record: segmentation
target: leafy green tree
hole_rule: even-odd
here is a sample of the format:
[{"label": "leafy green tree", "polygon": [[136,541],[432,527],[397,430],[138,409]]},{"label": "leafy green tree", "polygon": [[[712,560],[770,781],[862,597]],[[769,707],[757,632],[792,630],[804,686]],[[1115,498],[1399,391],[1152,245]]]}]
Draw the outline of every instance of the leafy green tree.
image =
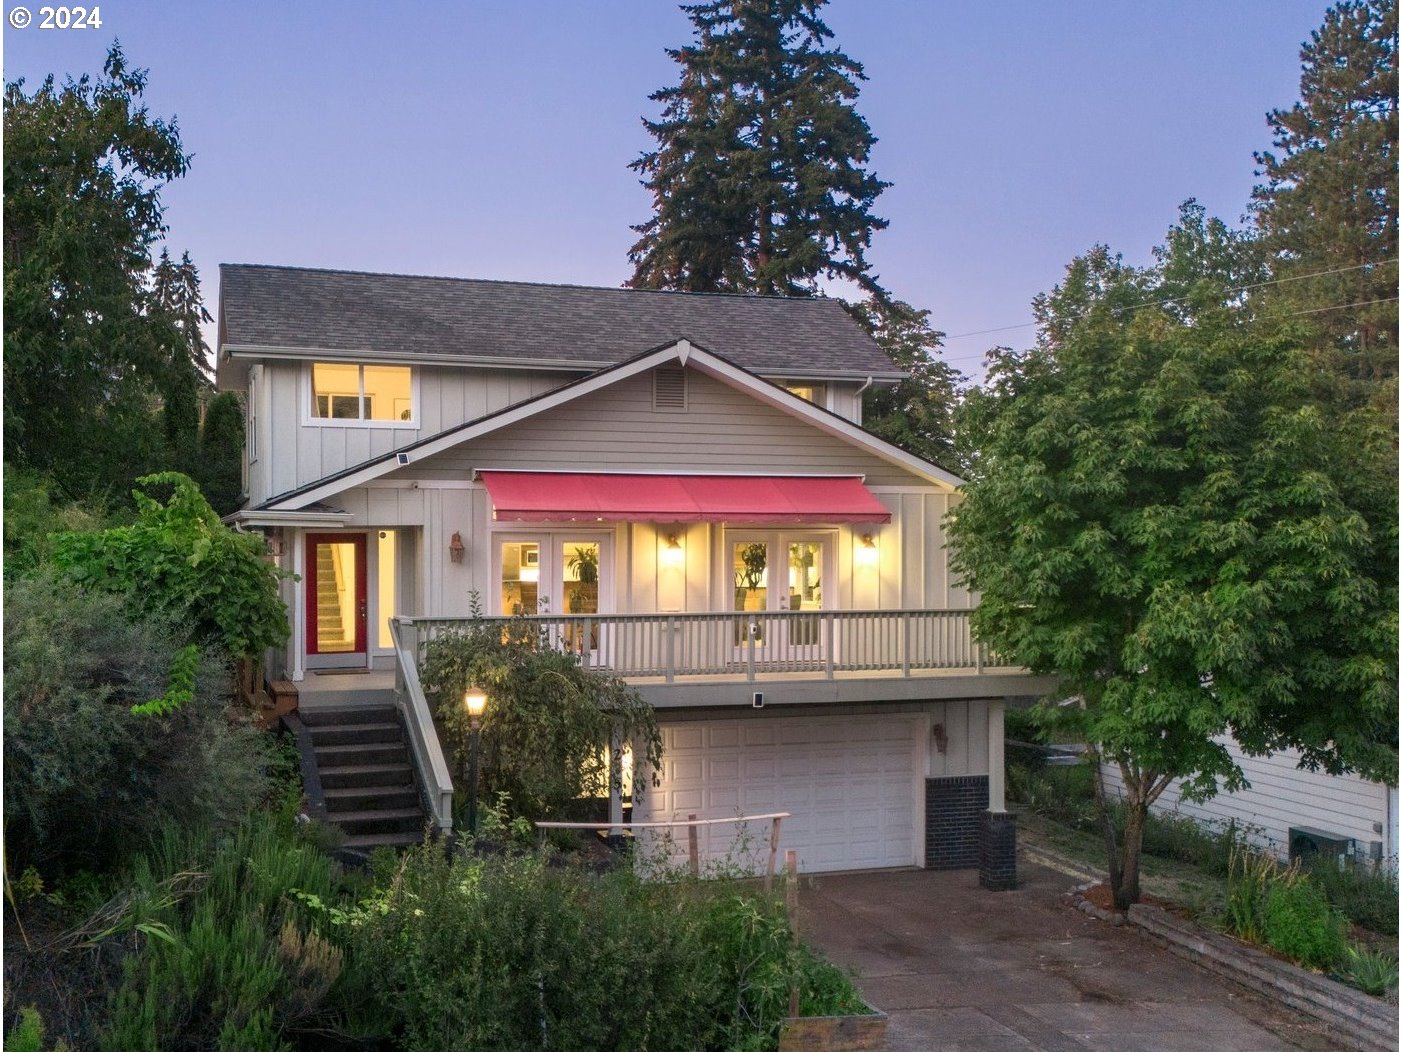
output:
[{"label": "leafy green tree", "polygon": [[1398,365],[1398,155],[1397,5],[1394,0],[1346,0],[1328,9],[1322,24],[1303,46],[1299,101],[1288,109],[1273,111],[1266,117],[1274,135],[1273,149],[1255,155],[1264,182],[1254,190],[1254,214],[1277,280],[1269,295],[1274,310],[1307,318],[1321,358],[1342,376],[1346,401],[1372,400],[1386,408],[1395,425]]},{"label": "leafy green tree", "polygon": [[661,740],[653,709],[622,679],[582,667],[573,652],[553,646],[533,623],[521,619],[504,630],[498,622],[485,623],[429,642],[422,675],[426,693],[433,702],[445,742],[462,758],[466,753],[469,725],[461,700],[469,684],[485,690],[490,700],[481,725],[481,783],[487,798],[506,793],[511,814],[536,820],[567,815],[579,798],[607,794],[612,766],[621,760],[610,749],[612,741],[633,742],[655,774],[661,763]]},{"label": "leafy green tree", "polygon": [[1397,782],[1397,491],[1392,436],[1371,412],[1339,413],[1318,402],[1301,333],[1253,320],[1212,269],[1185,285],[1191,260],[1224,259],[1213,226],[1183,223],[1170,238],[1155,267],[1139,272],[1102,249],[1071,264],[1065,283],[1039,302],[1042,342],[1032,352],[1000,354],[984,389],[969,396],[962,426],[981,438],[960,507],[950,526],[955,568],[982,599],[973,616],[976,633],[1003,656],[1058,679],[1064,704],[1048,708],[1048,719],[1074,727],[1123,777],[1127,817],[1120,840],[1097,778],[1111,880],[1120,907],[1137,900],[1143,825],[1148,808],[1175,778],[1199,798],[1244,782],[1221,739],[1232,735],[1250,755],[1298,747],[1306,766]]},{"label": "leafy green tree", "polygon": [[861,65],[828,44],[833,34],[817,14],[826,0],[717,0],[683,7],[694,26],[695,43],[667,52],[681,67],[680,82],[650,96],[662,105],[662,119],[643,123],[658,145],[632,163],[654,198],[654,217],[634,228],[641,235],[630,252],[634,287],[703,291],[742,291],[769,294],[814,295],[820,278],[849,280],[867,292],[880,292],[865,257],[873,232],[887,226],[871,209],[886,184],[866,169],[875,137],[852,105],[864,76]]},{"label": "leafy green tree", "polygon": [[30,95],[22,79],[6,85],[4,99],[4,244],[5,274],[4,399],[6,460],[51,474],[70,499],[102,494],[169,460],[169,437],[177,444],[191,436],[193,393],[206,368],[190,321],[199,314],[195,272],[189,261],[152,263],[152,248],[165,233],[159,190],[189,168],[176,124],[150,115],[142,101],[147,72],[130,68],[120,48],[113,45],[100,78],[68,78],[60,87],[51,75]]},{"label": "leafy green tree", "polygon": [[908,378],[892,386],[870,388],[864,397],[863,426],[869,431],[922,458],[957,473],[962,470],[962,454],[955,431],[955,415],[966,378],[938,356],[942,334],[930,328],[929,313],[901,301],[872,297],[848,308],[898,367],[905,371]]}]

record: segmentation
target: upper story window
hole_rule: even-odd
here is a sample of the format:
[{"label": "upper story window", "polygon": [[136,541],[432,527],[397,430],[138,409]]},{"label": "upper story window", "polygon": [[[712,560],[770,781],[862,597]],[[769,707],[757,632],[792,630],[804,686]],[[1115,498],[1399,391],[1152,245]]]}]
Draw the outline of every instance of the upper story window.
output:
[{"label": "upper story window", "polygon": [[782,386],[791,393],[820,407],[827,408],[828,403],[827,384],[821,384],[783,382]]},{"label": "upper story window", "polygon": [[417,426],[413,371],[407,366],[362,365],[337,363],[314,363],[311,368],[309,416],[314,423],[364,424],[382,426]]}]

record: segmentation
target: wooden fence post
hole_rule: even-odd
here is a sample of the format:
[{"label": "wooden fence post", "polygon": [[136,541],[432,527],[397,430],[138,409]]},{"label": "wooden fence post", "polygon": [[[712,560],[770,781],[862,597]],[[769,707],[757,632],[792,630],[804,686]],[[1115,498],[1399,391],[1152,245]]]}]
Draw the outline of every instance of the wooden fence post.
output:
[{"label": "wooden fence post", "polygon": [[767,868],[765,882],[765,888],[766,894],[771,893],[776,866],[776,859],[780,835],[782,819],[777,817],[772,820]]},{"label": "wooden fence post", "polygon": [[[797,851],[789,848],[785,853],[785,868],[786,872],[785,887],[786,910],[792,930],[797,934]],[[795,1017],[799,1015],[800,990],[795,983],[790,989],[789,1004],[789,1017]]]}]

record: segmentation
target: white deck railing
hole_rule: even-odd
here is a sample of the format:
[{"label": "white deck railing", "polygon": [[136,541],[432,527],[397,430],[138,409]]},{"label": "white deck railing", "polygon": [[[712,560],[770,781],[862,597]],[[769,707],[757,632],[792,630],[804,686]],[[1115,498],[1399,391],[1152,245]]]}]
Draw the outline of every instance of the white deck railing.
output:
[{"label": "white deck railing", "polygon": [[870,672],[893,673],[905,676],[939,670],[981,672],[990,667],[1006,667],[971,636],[968,610],[888,610],[880,611],[809,611],[708,613],[542,615],[523,618],[397,618],[411,627],[420,664],[428,644],[441,636],[477,627],[505,630],[508,625],[525,623],[549,643],[576,652],[585,666],[601,668],[626,679],[656,679],[668,683],[695,677],[731,676],[751,681],[765,674],[802,674],[826,678]]}]

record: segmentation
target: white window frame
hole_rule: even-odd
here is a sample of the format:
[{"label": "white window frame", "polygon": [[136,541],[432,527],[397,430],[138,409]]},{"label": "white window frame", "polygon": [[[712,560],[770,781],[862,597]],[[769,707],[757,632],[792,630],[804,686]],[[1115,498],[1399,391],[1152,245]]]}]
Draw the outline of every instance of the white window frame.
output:
[{"label": "white window frame", "polygon": [[[589,542],[597,543],[600,549],[599,616],[615,612],[615,592],[616,568],[614,562],[617,536],[615,531],[597,528],[576,530],[564,529],[554,525],[538,530],[525,529],[517,522],[491,531],[491,590],[488,616],[510,616],[501,607],[502,543],[529,543],[538,545],[541,579],[552,586],[561,578],[567,557],[563,547],[568,543]],[[549,607],[541,616],[553,616],[567,613],[564,595],[554,596],[546,592]]]},{"label": "white window frame", "polygon": [[[320,362],[308,362],[303,366],[301,384],[302,421],[304,426],[325,427],[343,427],[400,430],[420,430],[422,426],[419,419],[422,401],[420,394],[420,372],[416,367],[400,363],[388,362],[337,361],[325,360]],[[363,409],[364,386],[364,371],[366,367],[404,368],[410,371],[411,420],[407,421],[393,420],[377,420],[319,417],[312,412],[314,393],[314,368],[316,364],[330,364],[354,366],[358,368],[359,384],[359,398]]]}]

